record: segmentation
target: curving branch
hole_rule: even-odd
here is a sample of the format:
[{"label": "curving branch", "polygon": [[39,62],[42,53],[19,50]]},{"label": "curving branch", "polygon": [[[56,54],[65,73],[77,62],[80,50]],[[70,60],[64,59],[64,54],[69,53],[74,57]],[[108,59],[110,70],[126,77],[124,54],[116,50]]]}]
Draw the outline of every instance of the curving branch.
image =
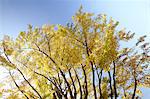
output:
[{"label": "curving branch", "polygon": [[[22,76],[24,79],[29,85],[33,90],[39,97],[41,99],[42,99],[41,95],[39,93],[30,83],[25,77],[21,70],[20,69],[16,67],[17,71],[19,71],[19,72]],[[10,64],[14,65],[10,60],[5,51],[6,51],[4,46],[4,53],[7,59]]]},{"label": "curving branch", "polygon": [[25,77],[21,70],[17,68],[17,69],[24,79],[35,92],[36,94],[37,92],[37,96],[38,95],[40,99],[42,99],[42,97],[39,93],[30,83]]},{"label": "curving branch", "polygon": [[[34,73],[36,73],[38,75],[43,77],[53,84],[59,93],[65,97],[64,93],[63,92],[63,91],[58,88],[57,84],[50,79],[44,75],[34,71]],[[57,92],[57,94],[58,94],[58,93]]]},{"label": "curving branch", "polygon": [[[132,97],[132,99],[134,99],[135,95],[136,95],[137,85],[138,85],[136,75],[135,69],[133,73],[135,74],[133,74],[134,78],[134,89]],[[140,60],[137,64],[137,67],[140,65],[141,61]]]},{"label": "curving branch", "polygon": [[38,51],[42,53],[46,56],[56,65],[57,65],[57,64],[52,57],[51,58],[48,54],[41,50],[39,46],[35,43],[35,44],[38,49],[34,49],[33,47],[33,49]]},{"label": "curving branch", "polygon": [[134,80],[134,89],[132,97],[132,99],[134,99],[136,93],[137,85],[137,81],[135,77]]},{"label": "curving branch", "polygon": [[26,98],[27,99],[29,99],[29,97],[25,94],[23,90],[21,90],[19,86],[13,77],[13,76],[9,70],[9,73],[14,83],[18,89]]}]

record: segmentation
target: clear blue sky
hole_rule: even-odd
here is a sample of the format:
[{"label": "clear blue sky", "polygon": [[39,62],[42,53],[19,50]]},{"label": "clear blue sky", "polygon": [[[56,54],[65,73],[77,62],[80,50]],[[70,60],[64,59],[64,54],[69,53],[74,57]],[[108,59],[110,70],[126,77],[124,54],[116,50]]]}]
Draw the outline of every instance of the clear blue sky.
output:
[{"label": "clear blue sky", "polygon": [[[4,34],[7,34],[11,36],[16,37],[19,32],[22,31],[27,30],[27,24],[31,24],[34,26],[41,26],[44,24],[65,24],[70,21],[71,21],[71,17],[73,16],[80,6],[82,4],[85,11],[93,12],[97,14],[100,13],[104,13],[111,17],[120,22],[120,28],[121,28],[125,27],[126,29],[136,33],[137,36],[146,34],[147,35],[148,35],[150,39],[150,0],[0,0],[0,37],[1,39]],[[150,89],[143,89],[144,96],[143,99],[149,99],[150,95]]]}]

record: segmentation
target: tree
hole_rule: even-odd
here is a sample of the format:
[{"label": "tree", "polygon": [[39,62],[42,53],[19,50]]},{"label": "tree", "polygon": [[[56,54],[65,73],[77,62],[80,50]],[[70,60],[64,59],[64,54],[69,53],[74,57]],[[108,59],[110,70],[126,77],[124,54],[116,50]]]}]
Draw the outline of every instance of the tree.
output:
[{"label": "tree", "polygon": [[140,87],[150,87],[150,80],[149,67],[150,59],[149,52],[150,50],[149,43],[145,42],[145,36],[140,37],[133,47],[132,46],[122,48],[120,42],[128,42],[134,37],[134,33],[128,32],[123,29],[118,31],[116,28],[120,22],[114,21],[111,17],[108,21],[106,15],[99,15],[95,17],[92,13],[83,12],[81,7],[77,13],[73,17],[73,22],[69,23],[65,26],[59,25],[45,25],[41,28],[35,27],[34,29],[30,24],[27,31],[20,32],[19,36],[14,40],[8,36],[4,36],[4,38],[0,44],[0,65],[8,70],[9,76],[7,80],[7,85],[13,85],[6,88],[5,84],[0,91],[3,96],[9,99],[17,98],[25,99],[23,98],[32,99],[51,99],[49,98],[58,99],[87,99],[91,98],[98,99],[103,99],[114,98],[116,99],[121,97],[125,99],[133,99],[141,97]]}]

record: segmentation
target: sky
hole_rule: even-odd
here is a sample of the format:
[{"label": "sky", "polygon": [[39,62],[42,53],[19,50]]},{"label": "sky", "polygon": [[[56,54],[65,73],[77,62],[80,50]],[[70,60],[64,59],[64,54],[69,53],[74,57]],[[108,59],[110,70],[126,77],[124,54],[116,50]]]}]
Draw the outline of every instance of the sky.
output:
[{"label": "sky", "polygon": [[[79,8],[81,4],[82,4],[84,11],[93,12],[91,13],[100,14],[107,14],[108,17],[112,17],[116,20],[120,22],[119,24],[119,28],[125,28],[128,30],[132,30],[130,31],[135,32],[137,37],[143,35],[148,35],[148,38],[150,38],[150,0],[0,0],[0,39],[2,39],[3,35],[9,35],[14,38],[18,35],[20,31],[24,31],[27,30],[27,25],[30,24],[34,26],[38,26],[39,27],[45,24],[62,24],[64,25],[68,23],[66,22],[70,22],[72,17]],[[150,89],[143,89],[143,95],[144,93],[143,99],[148,99],[149,96],[150,98]]]}]

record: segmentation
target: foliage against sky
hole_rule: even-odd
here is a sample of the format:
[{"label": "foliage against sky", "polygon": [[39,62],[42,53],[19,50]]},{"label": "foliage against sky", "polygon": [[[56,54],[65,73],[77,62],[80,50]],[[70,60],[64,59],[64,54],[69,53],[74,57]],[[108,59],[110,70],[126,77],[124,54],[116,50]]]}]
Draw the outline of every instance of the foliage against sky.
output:
[{"label": "foliage against sky", "polygon": [[149,87],[150,82],[149,73],[149,61],[150,63],[149,50],[150,50],[149,43],[145,43],[144,40],[146,36],[143,36],[139,38],[133,47],[123,48],[118,44],[121,42],[128,42],[134,37],[134,33],[129,32],[124,29],[120,30],[115,30],[119,23],[111,18],[109,18],[105,15],[100,15],[102,14],[96,16],[92,13],[83,12],[81,8],[73,17],[73,23],[69,23],[64,26],[59,24],[57,25],[45,25],[41,28],[35,27],[29,25],[28,30],[20,32],[16,40],[12,40],[10,36],[5,36],[3,41],[1,43],[1,53],[0,60],[1,66],[5,67],[8,71],[9,75],[7,83],[11,85],[10,87],[6,89],[5,85],[2,84],[3,88],[5,88],[0,90],[4,97],[11,98],[39,98],[43,99],[52,97],[65,98],[92,98],[102,98],[106,99],[109,97],[111,98],[116,97],[114,98],[120,97],[128,99],[136,97],[140,97],[143,95],[138,87]]}]

